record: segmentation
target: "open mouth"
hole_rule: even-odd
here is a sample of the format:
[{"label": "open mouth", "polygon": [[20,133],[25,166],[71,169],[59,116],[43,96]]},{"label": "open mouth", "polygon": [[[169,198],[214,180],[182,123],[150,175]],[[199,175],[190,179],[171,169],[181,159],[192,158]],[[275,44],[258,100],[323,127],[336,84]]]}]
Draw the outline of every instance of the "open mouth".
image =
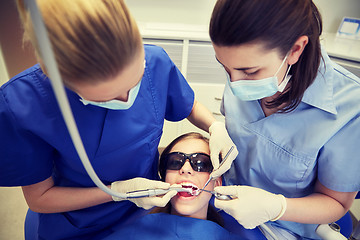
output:
[{"label": "open mouth", "polygon": [[189,192],[180,192],[178,193],[180,196],[187,197],[197,196],[198,195],[198,191],[199,189],[195,184],[188,182],[183,182],[182,184],[181,182],[182,188],[189,190]]}]

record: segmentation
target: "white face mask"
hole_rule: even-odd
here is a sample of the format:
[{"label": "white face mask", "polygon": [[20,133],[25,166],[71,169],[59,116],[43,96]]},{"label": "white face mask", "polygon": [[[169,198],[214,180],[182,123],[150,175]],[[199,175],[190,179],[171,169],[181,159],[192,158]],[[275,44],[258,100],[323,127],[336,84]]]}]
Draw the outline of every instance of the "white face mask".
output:
[{"label": "white face mask", "polygon": [[109,109],[116,110],[126,110],[130,108],[133,104],[138,94],[141,84],[142,80],[140,80],[138,84],[130,90],[128,96],[128,100],[125,102],[120,100],[116,100],[116,99],[104,102],[100,102],[90,101],[84,99],[80,96],[81,97],[80,101],[85,105],[91,104],[92,105]]},{"label": "white face mask", "polygon": [[[138,94],[141,85],[142,79],[133,87],[133,88],[129,90],[128,99],[126,102],[120,100],[116,100],[116,99],[104,102],[98,102],[85,100],[84,98],[80,96],[81,97],[80,101],[85,105],[91,104],[92,105],[109,109],[114,110],[126,110],[130,108],[133,104]],[[144,69],[146,66],[146,59],[144,62]]]},{"label": "white face mask", "polygon": [[238,97],[240,100],[247,101],[257,100],[274,95],[277,91],[282,92],[285,88],[291,77],[292,76],[288,74],[292,65],[289,66],[284,78],[282,82],[278,86],[278,80],[277,75],[287,58],[288,56],[287,54],[282,63],[277,71],[273,77],[257,80],[239,80],[235,82],[231,82],[228,73],[227,76],[228,82],[231,89],[234,95]]}]

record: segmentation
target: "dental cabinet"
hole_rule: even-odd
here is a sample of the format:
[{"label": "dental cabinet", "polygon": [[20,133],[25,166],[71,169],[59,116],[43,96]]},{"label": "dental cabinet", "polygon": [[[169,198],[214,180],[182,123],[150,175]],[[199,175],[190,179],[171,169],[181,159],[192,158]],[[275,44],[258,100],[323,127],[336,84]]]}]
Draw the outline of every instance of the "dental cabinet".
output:
[{"label": "dental cabinet", "polygon": [[321,42],[327,51],[331,59],[338,64],[342,66],[359,77],[360,77],[360,40],[350,39],[343,38],[336,35],[336,33],[324,33],[321,38]]},{"label": "dental cabinet", "polygon": [[[220,112],[221,101],[226,79],[225,71],[215,59],[215,54],[208,33],[207,27],[203,26],[180,24],[173,25],[160,23],[139,24],[144,43],[157,45],[162,47],[168,54],[187,80],[195,93],[195,98],[209,109],[218,121],[224,121],[224,118]],[[356,40],[342,39],[333,34],[324,33],[321,37],[321,44],[324,46],[332,60],[350,71],[360,77],[360,41]],[[179,122],[173,122],[165,121],[162,137],[160,143],[160,148],[166,147],[173,139],[182,134],[191,131],[199,132],[207,136],[207,133],[195,127],[186,119]]]}]

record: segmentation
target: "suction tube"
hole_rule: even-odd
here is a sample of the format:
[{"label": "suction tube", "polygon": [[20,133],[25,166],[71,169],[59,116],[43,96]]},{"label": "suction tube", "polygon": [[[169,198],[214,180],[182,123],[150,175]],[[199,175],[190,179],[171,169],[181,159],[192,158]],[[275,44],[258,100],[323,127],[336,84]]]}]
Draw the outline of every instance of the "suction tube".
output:
[{"label": "suction tube", "polygon": [[330,223],[332,224],[320,224],[316,229],[316,234],[322,238],[320,239],[329,240],[347,240],[347,238],[343,236],[340,232],[340,229],[339,225],[335,223]]},{"label": "suction tube", "polygon": [[65,122],[76,150],[85,169],[95,185],[105,192],[115,197],[126,199],[126,194],[117,192],[112,190],[102,183],[95,172],[89,160],[87,155],[71,110],[58,67],[55,58],[43,19],[35,0],[25,0],[25,7],[29,10],[40,51],[41,56],[45,64],[50,81]]}]

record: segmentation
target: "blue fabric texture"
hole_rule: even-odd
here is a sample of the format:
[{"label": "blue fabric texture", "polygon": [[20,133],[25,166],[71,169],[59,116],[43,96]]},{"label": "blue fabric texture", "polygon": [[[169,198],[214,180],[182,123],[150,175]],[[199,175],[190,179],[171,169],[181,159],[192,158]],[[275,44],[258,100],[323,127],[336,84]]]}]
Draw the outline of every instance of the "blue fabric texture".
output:
[{"label": "blue fabric texture", "polygon": [[[114,181],[123,180],[139,177],[157,180],[158,146],[162,132],[164,120],[178,121],[187,117],[191,112],[194,101],[194,93],[180,72],[162,48],[145,44],[146,67],[138,95],[132,107],[126,110],[112,110],[90,105],[84,106],[77,94],[66,88],[67,95],[88,156],[99,178],[107,185]],[[56,186],[75,187],[94,187],[93,183],[87,174],[74,148],[50,85],[49,79],[44,75],[39,66],[35,65],[11,79],[0,88],[0,131],[2,136],[0,140],[0,186],[22,186],[36,183],[53,176]],[[128,201],[112,202],[81,210],[57,214],[39,214],[39,224],[38,229],[40,238],[49,239],[75,238],[80,239],[90,233],[101,231],[119,221],[124,221],[137,210],[136,206]]]},{"label": "blue fabric texture", "polygon": [[195,240],[201,239],[212,240],[240,240],[249,239],[236,234],[231,233],[217,224],[211,221],[179,216],[162,213],[155,214],[149,214],[139,219],[131,225],[125,226],[103,240],[127,239],[132,240],[148,239],[146,240],[165,240],[172,239]]},{"label": "blue fabric texture", "polygon": [[[232,167],[224,176],[226,185],[247,185],[261,188],[273,193],[280,194],[290,198],[297,198],[309,195],[314,192],[314,184],[317,179],[326,187],[335,191],[344,192],[360,191],[360,164],[359,160],[360,150],[358,142],[360,138],[360,81],[358,77],[331,61],[326,52],[322,50],[323,60],[314,83],[307,89],[299,106],[292,112],[283,114],[277,113],[265,117],[259,101],[242,102],[233,95],[228,85],[225,86],[222,111],[225,116],[227,128],[231,137],[238,148],[239,154]],[[316,239],[318,238],[315,232],[316,225],[281,221],[275,223],[301,236]]]}]

